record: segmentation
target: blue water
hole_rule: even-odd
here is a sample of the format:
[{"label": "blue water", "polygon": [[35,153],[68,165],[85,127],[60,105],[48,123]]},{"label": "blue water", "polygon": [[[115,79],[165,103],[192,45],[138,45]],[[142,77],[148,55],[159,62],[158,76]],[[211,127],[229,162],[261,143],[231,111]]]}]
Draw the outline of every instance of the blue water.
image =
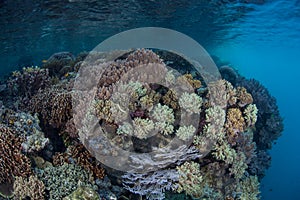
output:
[{"label": "blue water", "polygon": [[169,28],[185,33],[195,39],[211,53],[232,64],[244,76],[257,79],[268,88],[271,94],[276,98],[281,113],[284,118],[285,130],[271,151],[272,157],[272,165],[262,182],[262,199],[270,200],[281,199],[295,200],[300,199],[300,173],[299,169],[300,159],[299,149],[300,139],[299,131],[300,95],[299,85],[300,67],[300,0],[277,0],[269,1],[259,0],[253,1],[249,0],[241,1],[234,0],[220,1],[188,0],[190,1],[176,0],[157,1],[153,0],[146,2],[134,0],[94,1],[76,0],[62,1],[58,0],[38,1],[24,1],[0,1],[0,74],[4,75],[25,65],[40,65],[42,60],[59,51],[70,51],[76,54],[85,50],[90,50],[106,38],[122,31],[138,27],[153,26]]}]

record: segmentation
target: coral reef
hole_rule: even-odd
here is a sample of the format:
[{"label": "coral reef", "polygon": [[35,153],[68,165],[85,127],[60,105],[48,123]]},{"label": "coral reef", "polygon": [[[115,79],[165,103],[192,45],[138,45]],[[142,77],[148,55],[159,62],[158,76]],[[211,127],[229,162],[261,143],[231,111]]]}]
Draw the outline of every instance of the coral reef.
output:
[{"label": "coral reef", "polygon": [[192,162],[185,162],[184,164],[176,168],[178,170],[179,176],[178,186],[177,190],[179,193],[183,191],[195,198],[199,198],[202,196],[203,182],[203,177],[200,171],[200,166],[198,163]]},{"label": "coral reef", "polygon": [[175,190],[177,186],[173,184],[179,179],[179,174],[174,169],[172,170],[160,170],[149,174],[133,173],[127,173],[122,176],[125,189],[129,190],[130,192],[141,195],[146,195],[148,200],[149,199],[153,199],[161,200],[165,198],[165,196],[164,192],[167,190]]},{"label": "coral reef", "polygon": [[98,193],[91,188],[89,187],[78,187],[73,193],[63,198],[63,200],[100,200],[99,195]]},{"label": "coral reef", "polygon": [[94,178],[102,179],[105,175],[105,171],[104,170],[100,165],[91,155],[85,148],[82,144],[76,144],[78,145],[73,145],[69,146],[65,153],[56,153],[53,157],[53,164],[56,166],[60,166],[64,164],[65,163],[70,163],[68,164],[75,163],[82,167],[89,172],[94,176]]},{"label": "coral reef", "polygon": [[36,113],[38,113],[41,117],[42,122],[47,125],[48,124],[55,128],[62,128],[72,116],[72,98],[71,94],[72,93],[67,90],[59,88],[52,87],[45,90],[41,90],[35,95],[31,98],[28,108],[29,111]]},{"label": "coral reef", "polygon": [[[267,151],[283,131],[283,122],[274,98],[258,81],[245,79],[234,69],[228,65],[218,68],[224,79],[207,83],[189,61],[173,52],[145,49],[132,49],[124,51],[80,53],[77,57],[68,52],[55,53],[44,63],[43,68],[29,67],[13,72],[6,82],[0,84],[0,194],[11,197],[13,188],[14,199],[106,199],[172,199],[255,200],[260,198],[259,186],[266,169],[270,166],[271,158]],[[109,165],[115,162],[122,172]],[[93,94],[81,92],[89,89],[93,90]],[[89,79],[80,79],[82,74]],[[89,127],[90,123],[97,126]]]},{"label": "coral reef", "polygon": [[43,182],[39,180],[36,176],[31,175],[28,179],[21,177],[15,177],[14,186],[14,199],[24,199],[29,198],[33,200],[41,200],[45,199],[45,187]]},{"label": "coral reef", "polygon": [[[9,91],[10,91],[10,95],[9,96],[13,99],[10,101],[20,101],[22,105],[18,105],[18,107],[22,107],[27,105],[34,94],[35,95],[40,89],[44,89],[50,86],[51,82],[51,81],[48,70],[37,67],[26,67],[28,68],[23,68],[21,72],[20,71],[16,71],[12,73],[12,76],[8,79],[6,84]],[[16,107],[16,104],[12,105]]]},{"label": "coral reef", "polygon": [[63,164],[62,166],[52,167],[48,167],[43,170],[40,169],[35,171],[39,179],[43,181],[44,184],[46,189],[49,193],[48,199],[52,200],[53,199],[61,199],[64,197],[69,195],[74,191],[80,186],[86,186],[93,187],[93,185],[90,181],[90,174],[87,172],[82,168],[73,164]]},{"label": "coral reef", "polygon": [[16,136],[17,135],[21,137],[25,139],[24,140],[22,144],[22,150],[27,153],[31,153],[40,151],[41,150],[48,144],[49,140],[50,139],[46,138],[39,125],[40,122],[36,113],[33,117],[31,114],[22,112],[14,112],[13,110],[9,109],[8,109],[3,106],[2,109],[2,115],[0,112],[0,118],[1,116],[0,123],[2,120],[2,123],[6,124],[16,132]]},{"label": "coral reef", "polygon": [[48,69],[51,75],[62,76],[68,72],[72,71],[72,68],[74,64],[75,58],[73,54],[69,52],[59,52],[50,56],[45,62],[43,66],[43,68],[44,68]]},{"label": "coral reef", "polygon": [[16,133],[12,129],[1,124],[0,125],[0,150],[1,154],[0,171],[0,183],[4,183],[8,182],[9,183],[13,182],[13,178],[17,176],[23,177],[25,178],[32,174],[31,165],[30,159],[23,154],[21,153],[22,148],[21,143],[22,145],[23,139],[20,137],[16,136]]},{"label": "coral reef", "polygon": [[180,108],[184,109],[185,110],[189,113],[199,113],[201,109],[202,101],[201,97],[194,93],[190,94],[186,92],[185,92],[180,96],[179,101]]},{"label": "coral reef", "polygon": [[276,99],[270,95],[269,91],[262,85],[256,80],[252,79],[249,80],[241,77],[238,81],[236,85],[246,88],[248,92],[252,95],[254,103],[259,111],[257,115],[256,131],[254,131],[254,139],[257,144],[258,149],[269,149],[272,147],[272,143],[280,136],[283,129],[283,120],[280,114],[276,103]]}]

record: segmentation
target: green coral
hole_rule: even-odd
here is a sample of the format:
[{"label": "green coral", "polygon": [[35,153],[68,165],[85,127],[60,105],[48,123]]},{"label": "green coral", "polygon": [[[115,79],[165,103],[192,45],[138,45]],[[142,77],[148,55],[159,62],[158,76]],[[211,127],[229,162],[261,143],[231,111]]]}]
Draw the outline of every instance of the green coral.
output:
[{"label": "green coral", "polygon": [[135,136],[140,139],[144,139],[148,137],[153,130],[154,129],[154,125],[153,121],[149,119],[135,118],[133,121],[133,128],[134,128],[133,132],[134,136]]},{"label": "green coral", "polygon": [[237,199],[242,200],[256,200],[260,199],[259,196],[260,192],[259,189],[260,185],[257,176],[250,176],[244,179],[245,180],[240,181],[240,183],[237,190],[237,193],[240,194],[239,198]]},{"label": "green coral", "polygon": [[89,181],[92,180],[92,175],[90,174],[82,168],[76,165],[72,164],[67,164],[65,163],[64,165],[55,167],[48,167],[43,170],[39,171],[37,173],[40,180],[42,180],[45,185],[46,189],[49,193],[49,199],[52,200],[57,199],[61,199],[66,196],[70,195],[72,192],[76,190],[78,186],[93,186],[93,184]]},{"label": "green coral", "polygon": [[185,110],[189,113],[199,113],[201,110],[201,106],[203,101],[201,97],[194,93],[189,94],[191,93],[184,92],[180,97],[179,100],[179,104],[181,108]]},{"label": "green coral", "polygon": [[182,140],[186,141],[190,139],[194,134],[196,130],[197,129],[193,126],[191,125],[189,126],[183,126],[179,127],[179,128],[176,132],[177,137]]},{"label": "green coral", "polygon": [[131,124],[127,122],[125,122],[120,126],[119,126],[117,130],[117,134],[122,135],[129,135],[133,133],[133,128]]},{"label": "green coral", "polygon": [[88,187],[78,187],[73,193],[62,199],[65,200],[98,200],[100,199],[99,196],[96,191],[92,189],[94,188]]},{"label": "green coral", "polygon": [[231,147],[227,141],[225,140],[219,140],[214,147],[214,152],[212,152],[212,154],[216,159],[224,161],[228,164],[232,164],[234,161],[236,157],[236,153],[235,149],[231,148]]},{"label": "green coral", "polygon": [[165,135],[167,135],[173,133],[174,128],[172,124],[173,124],[175,120],[173,110],[169,107],[166,105],[161,105],[159,102],[159,104],[155,106],[151,115],[156,122],[155,125],[156,129]]},{"label": "green coral", "polygon": [[252,126],[256,123],[257,119],[258,110],[255,104],[248,104],[243,113],[246,116],[244,117],[246,122],[247,126]]}]

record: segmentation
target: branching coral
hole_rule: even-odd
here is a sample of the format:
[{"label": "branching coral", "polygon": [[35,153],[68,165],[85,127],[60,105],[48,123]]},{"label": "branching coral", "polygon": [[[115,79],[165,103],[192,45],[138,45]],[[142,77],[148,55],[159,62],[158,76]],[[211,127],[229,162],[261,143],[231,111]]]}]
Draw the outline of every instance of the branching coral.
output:
[{"label": "branching coral", "polygon": [[249,80],[244,78],[240,78],[237,83],[237,85],[241,86],[246,88],[249,93],[251,93],[253,100],[259,111],[257,114],[257,123],[255,124],[256,128],[254,132],[254,140],[256,141],[258,149],[262,149],[263,150],[271,148],[273,141],[277,139],[281,134],[283,130],[283,120],[280,115],[276,100],[273,96],[271,96],[268,90],[256,80],[252,79]]},{"label": "branching coral", "polygon": [[237,87],[236,92],[237,98],[237,102],[240,107],[244,107],[246,105],[253,103],[253,99],[250,93],[247,92],[246,88],[242,87]]},{"label": "branching coral", "polygon": [[41,200],[45,199],[45,187],[43,182],[39,180],[36,176],[31,175],[28,179],[21,177],[15,177],[14,186],[14,199],[24,199],[29,198],[33,200]]},{"label": "branching coral", "polygon": [[258,110],[255,104],[248,104],[243,113],[245,115],[244,119],[245,118],[246,123],[248,127],[255,125],[255,124],[257,120],[257,116]]},{"label": "branching coral", "polygon": [[190,85],[193,89],[197,89],[201,87],[201,81],[198,80],[193,78],[192,74],[185,74],[182,76],[178,77],[177,81],[180,83],[183,83],[185,85]]},{"label": "branching coral", "polygon": [[13,73],[9,80],[8,79],[7,85],[11,92],[14,96],[19,96],[23,99],[24,103],[28,103],[28,100],[41,89],[44,89],[50,86],[50,78],[49,73],[47,69],[42,69],[38,67],[28,67],[23,69],[21,72],[17,71]]},{"label": "branching coral", "polygon": [[14,112],[13,110],[7,109],[3,107],[5,111],[1,117],[3,122],[16,131],[16,135],[21,137],[25,139],[24,140],[22,144],[22,150],[27,153],[30,153],[39,151],[43,149],[49,141],[48,138],[46,138],[39,125],[39,120],[37,114],[33,116],[28,113],[20,112]]},{"label": "branching coral", "polygon": [[259,196],[260,192],[259,189],[260,185],[256,176],[250,176],[241,181],[238,187],[237,191],[239,195],[239,199],[244,200],[256,200],[260,199]]},{"label": "branching coral", "polygon": [[170,107],[174,110],[178,109],[179,108],[178,97],[176,93],[173,89],[170,89],[162,98],[164,104],[168,105]]},{"label": "branching coral", "polygon": [[122,176],[123,180],[124,187],[131,192],[137,194],[141,195],[139,196],[146,195],[148,199],[152,199],[161,200],[165,198],[165,196],[164,192],[167,190],[176,190],[177,186],[175,183],[179,180],[179,175],[177,171],[173,169],[169,169],[171,170],[161,170],[151,173],[147,174],[133,173],[127,173]]},{"label": "branching coral", "polygon": [[44,124],[49,124],[55,128],[62,128],[68,120],[70,120],[72,116],[72,99],[71,92],[68,91],[63,89],[53,87],[46,90],[40,91],[32,98],[28,107],[28,110],[33,111],[31,112],[39,113],[41,117]]},{"label": "branching coral", "polygon": [[165,105],[161,105],[159,102],[159,104],[155,106],[152,113],[151,114],[151,118],[152,116],[155,122],[155,128],[159,131],[165,135],[172,134],[174,129],[173,124],[175,120],[173,110],[167,106]]},{"label": "branching coral", "polygon": [[133,135],[138,138],[143,139],[144,139],[150,136],[152,133],[154,129],[154,125],[153,121],[149,119],[135,118],[133,121]]},{"label": "branching coral", "polygon": [[22,138],[16,136],[16,133],[11,129],[1,124],[0,125],[0,149],[1,155],[0,170],[0,183],[3,183],[7,182],[11,183],[12,182],[14,177],[17,176],[26,177],[32,174],[31,167],[31,163],[28,157],[25,156],[21,151],[22,148],[21,145],[23,141]]},{"label": "branching coral", "polygon": [[105,171],[95,159],[91,155],[85,148],[82,144],[78,144],[78,145],[70,145],[65,153],[56,153],[53,157],[53,164],[56,166],[60,166],[65,164],[66,163],[70,163],[68,164],[75,163],[82,167],[89,172],[96,178],[101,179],[105,176]]}]

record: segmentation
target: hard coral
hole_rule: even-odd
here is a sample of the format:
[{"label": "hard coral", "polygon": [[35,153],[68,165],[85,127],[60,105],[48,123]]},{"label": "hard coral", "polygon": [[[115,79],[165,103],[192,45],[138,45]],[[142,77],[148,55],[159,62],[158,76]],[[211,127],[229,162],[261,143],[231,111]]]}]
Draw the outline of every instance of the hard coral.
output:
[{"label": "hard coral", "polygon": [[244,118],[243,118],[241,110],[237,108],[231,108],[227,110],[226,122],[225,125],[230,142],[235,143],[235,139],[233,138],[237,137],[237,135],[245,130],[245,126],[246,126]]},{"label": "hard coral", "polygon": [[71,92],[68,91],[63,89],[53,87],[48,89],[39,91],[30,101],[28,108],[31,112],[39,113],[42,119],[42,120],[45,125],[50,125],[55,128],[62,128],[69,119],[71,119],[72,115],[72,99]]},{"label": "hard coral", "polygon": [[49,59],[47,59],[43,66],[43,68],[45,68],[49,70],[51,75],[54,75],[61,76],[68,72],[72,70],[72,65],[74,64],[75,58],[70,52],[61,52],[53,54]]},{"label": "hard coral", "polygon": [[177,171],[172,169],[168,170],[159,170],[152,173],[127,173],[122,176],[123,180],[123,184],[125,188],[126,189],[133,193],[137,194],[141,196],[146,194],[147,199],[152,199],[161,200],[165,199],[165,194],[163,193],[167,190],[176,190],[177,186],[176,185],[176,181],[178,181],[179,175]]},{"label": "hard coral", "polygon": [[105,176],[105,171],[95,159],[91,155],[85,148],[82,144],[79,144],[75,145],[70,145],[65,153],[56,153],[53,157],[53,164],[56,166],[60,166],[66,163],[67,163],[71,164],[72,162],[82,167],[89,172],[96,178],[101,179]]},{"label": "hard coral", "polygon": [[51,200],[60,199],[61,199],[66,196],[69,195],[74,191],[80,186],[92,186],[92,183],[88,180],[90,180],[90,174],[80,167],[73,164],[63,164],[65,165],[54,167],[48,167],[43,170],[37,170],[37,176],[38,176],[40,180],[42,180],[49,195],[46,197]]},{"label": "hard coral", "polygon": [[78,187],[74,192],[66,197],[63,198],[63,200],[100,200],[99,195],[97,192],[90,187]]},{"label": "hard coral", "polygon": [[253,99],[250,93],[247,92],[246,88],[242,87],[237,87],[237,88],[236,92],[238,105],[241,107],[245,107],[243,106],[253,103]]},{"label": "hard coral", "polygon": [[283,130],[283,120],[280,115],[276,100],[273,96],[271,96],[267,88],[260,84],[257,80],[251,79],[240,78],[236,85],[238,85],[246,88],[249,93],[251,93],[253,100],[259,111],[257,114],[257,118],[256,129],[254,132],[254,139],[257,144],[257,148],[263,150],[272,148],[272,143],[280,136]]},{"label": "hard coral", "polygon": [[11,129],[1,124],[0,125],[0,150],[1,154],[0,171],[0,183],[4,183],[6,182],[11,183],[16,176],[27,177],[32,174],[31,168],[31,164],[30,159],[23,154],[21,153],[23,139],[17,136],[15,132]]},{"label": "hard coral", "polygon": [[39,180],[36,176],[31,175],[28,179],[21,177],[15,177],[14,186],[14,198],[15,200],[22,199],[30,198],[32,200],[41,200],[45,199],[45,187],[43,182]]},{"label": "hard coral", "polygon": [[181,83],[187,84],[191,86],[193,89],[197,89],[201,87],[201,81],[198,80],[193,78],[192,74],[185,74],[182,76],[178,77],[178,82]]},{"label": "hard coral", "polygon": [[203,176],[201,173],[199,164],[194,162],[186,162],[182,165],[176,168],[179,174],[179,180],[178,185],[177,192],[186,192],[186,194],[190,195],[194,198],[198,198],[202,197],[203,193],[203,186],[204,188],[203,181]]},{"label": "hard coral", "polygon": [[50,84],[50,78],[49,73],[47,69],[42,69],[38,67],[28,67],[23,69],[21,72],[14,72],[10,78],[7,82],[7,85],[13,96],[19,96],[24,100],[28,101],[32,96],[38,92],[38,90],[47,88]]}]

